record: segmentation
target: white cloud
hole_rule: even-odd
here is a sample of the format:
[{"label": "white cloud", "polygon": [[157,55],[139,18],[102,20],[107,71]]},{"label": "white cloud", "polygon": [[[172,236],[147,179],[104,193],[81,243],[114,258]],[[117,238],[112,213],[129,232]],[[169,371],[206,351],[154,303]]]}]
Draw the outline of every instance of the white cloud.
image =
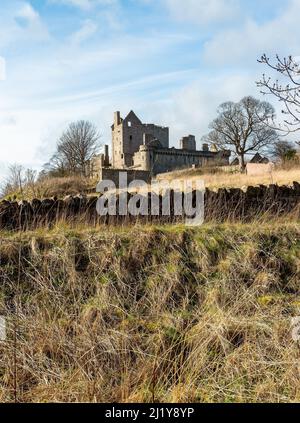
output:
[{"label": "white cloud", "polygon": [[89,20],[84,21],[80,29],[71,35],[70,40],[72,43],[79,44],[84,41],[88,39],[94,35],[97,32],[98,26],[96,23],[91,20],[87,19]]},{"label": "white cloud", "polygon": [[15,116],[7,114],[8,115],[1,116],[0,121],[0,125],[11,126],[13,126],[17,124],[17,120],[16,120]]},{"label": "white cloud", "polygon": [[171,98],[166,102],[160,102],[150,105],[150,110],[146,111],[148,119],[153,120],[165,125],[170,126],[170,135],[172,144],[178,146],[179,139],[184,135],[195,134],[198,141],[198,148],[200,144],[201,137],[207,133],[209,124],[216,116],[218,106],[225,101],[239,101],[243,97],[247,95],[252,95],[259,97],[257,89],[255,85],[251,74],[242,74],[235,73],[227,76],[225,75],[211,76],[205,75],[175,92]]},{"label": "white cloud", "polygon": [[8,9],[1,10],[0,21],[0,48],[4,48],[14,43],[26,43],[30,41],[35,41],[42,42],[49,39],[49,34],[46,26],[43,22],[38,12],[27,2],[17,2],[13,1]]},{"label": "white cloud", "polygon": [[[90,16],[90,19],[85,22],[82,29],[78,30],[78,35],[79,39],[83,36],[85,40],[89,37],[89,33],[96,31],[95,25],[97,25],[90,20],[97,18],[103,28],[108,26],[111,31],[118,30],[122,27],[122,19],[120,5],[119,0],[47,0],[53,3],[63,5],[67,5],[73,7],[78,8]],[[96,13],[98,12],[97,7],[101,7],[101,13]],[[81,40],[77,41],[81,43]],[[87,34],[87,37],[84,35]]]},{"label": "white cloud", "polygon": [[299,24],[300,6],[299,0],[290,0],[285,11],[271,20],[260,24],[250,18],[241,29],[230,29],[219,32],[210,40],[205,44],[204,55],[208,63],[221,65],[224,64],[243,64],[253,62],[264,53],[271,54],[275,53],[282,54],[286,56],[290,54],[295,55],[300,55],[300,28]]},{"label": "white cloud", "polygon": [[28,3],[24,3],[21,7],[17,12],[16,14],[16,18],[21,18],[31,23],[39,21],[39,17],[40,19],[38,12]]},{"label": "white cloud", "polygon": [[239,8],[238,0],[184,0],[186,1],[178,0],[164,0],[164,1],[172,16],[179,21],[187,21],[205,24],[216,22],[225,21],[232,18],[237,15]]},{"label": "white cloud", "polygon": [[72,6],[78,7],[82,9],[90,9],[92,5],[91,1],[89,0],[55,0],[56,3],[68,4]]},{"label": "white cloud", "polygon": [[117,4],[119,0],[51,0],[53,3],[69,5],[75,7],[77,7],[83,10],[89,10],[98,5],[103,6],[113,6]]},{"label": "white cloud", "polygon": [[0,56],[0,81],[2,81],[6,79],[6,62],[4,58]]}]

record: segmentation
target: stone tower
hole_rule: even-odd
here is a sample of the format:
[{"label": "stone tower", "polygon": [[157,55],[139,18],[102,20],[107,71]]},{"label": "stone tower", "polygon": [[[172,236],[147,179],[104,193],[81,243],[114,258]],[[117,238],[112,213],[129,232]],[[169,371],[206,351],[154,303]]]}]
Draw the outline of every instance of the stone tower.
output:
[{"label": "stone tower", "polygon": [[134,164],[133,159],[135,153],[139,151],[140,146],[149,143],[154,139],[158,139],[164,149],[169,147],[169,128],[159,126],[152,124],[143,124],[132,110],[124,119],[120,116],[120,111],[114,113],[114,122],[112,126],[112,167],[120,169],[132,167]]}]

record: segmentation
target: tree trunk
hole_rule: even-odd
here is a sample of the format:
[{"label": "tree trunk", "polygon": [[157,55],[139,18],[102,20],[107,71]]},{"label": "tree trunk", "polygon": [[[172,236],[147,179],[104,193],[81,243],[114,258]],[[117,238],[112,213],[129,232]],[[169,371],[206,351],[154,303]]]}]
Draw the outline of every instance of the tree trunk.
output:
[{"label": "tree trunk", "polygon": [[245,173],[246,171],[246,167],[245,158],[243,154],[239,156],[239,161],[240,171],[241,173]]}]

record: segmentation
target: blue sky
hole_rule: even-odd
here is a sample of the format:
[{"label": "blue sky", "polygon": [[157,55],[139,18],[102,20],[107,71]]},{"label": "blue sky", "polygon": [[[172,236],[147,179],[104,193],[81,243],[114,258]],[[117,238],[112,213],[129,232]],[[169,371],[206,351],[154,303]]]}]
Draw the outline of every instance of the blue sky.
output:
[{"label": "blue sky", "polygon": [[90,119],[99,127],[103,143],[110,143],[110,127],[113,112],[118,109],[124,115],[132,109],[144,120],[170,126],[171,143],[176,146],[181,136],[191,133],[196,135],[199,148],[201,136],[207,132],[209,122],[215,117],[217,105],[228,100],[236,101],[249,94],[260,97],[254,82],[264,70],[256,61],[261,53],[300,56],[300,28],[299,24],[300,0],[85,0],[1,0],[0,19],[0,63],[6,62],[6,77],[0,81],[0,180],[9,163],[16,162],[38,169],[54,151],[57,138],[69,122],[81,118]]}]

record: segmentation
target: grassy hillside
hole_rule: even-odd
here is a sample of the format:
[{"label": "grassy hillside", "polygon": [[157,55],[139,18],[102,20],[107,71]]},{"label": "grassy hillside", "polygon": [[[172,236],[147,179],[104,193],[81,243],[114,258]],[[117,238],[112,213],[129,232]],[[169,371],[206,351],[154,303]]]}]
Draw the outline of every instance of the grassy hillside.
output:
[{"label": "grassy hillside", "polygon": [[231,172],[229,167],[225,173],[221,168],[205,169],[195,169],[172,172],[165,174],[159,175],[159,179],[171,179],[182,178],[187,179],[200,178],[204,180],[205,186],[211,189],[224,188],[240,188],[249,186],[268,185],[272,184],[285,185],[290,185],[295,181],[300,181],[300,166],[296,167],[286,169],[282,168],[276,169],[270,174],[251,176],[237,172]]},{"label": "grassy hillside", "polygon": [[299,347],[291,335],[291,318],[300,315],[300,226],[296,223],[282,225],[241,225],[205,226],[195,229],[180,227],[89,230],[63,230],[18,234],[2,234],[0,238],[0,314],[6,314],[8,321],[8,340],[0,344],[0,401],[121,401],[274,402],[300,401],[299,374]]}]

